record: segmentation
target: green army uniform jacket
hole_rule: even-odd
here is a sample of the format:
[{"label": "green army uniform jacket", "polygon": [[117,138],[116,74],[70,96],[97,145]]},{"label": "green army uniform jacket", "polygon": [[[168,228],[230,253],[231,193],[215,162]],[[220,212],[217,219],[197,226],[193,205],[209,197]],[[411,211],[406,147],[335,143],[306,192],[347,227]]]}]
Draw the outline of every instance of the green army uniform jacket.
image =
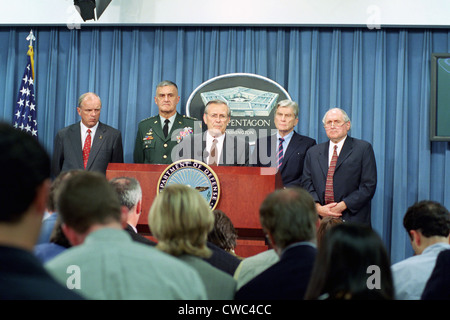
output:
[{"label": "green army uniform jacket", "polygon": [[[134,163],[168,164],[172,164],[171,153],[173,148],[182,140],[183,136],[193,133],[196,119],[191,117],[185,116],[177,113],[173,124],[171,130],[166,138],[163,133],[162,126],[159,115],[147,118],[143,120],[139,123],[135,144],[134,153]],[[201,122],[198,121],[197,126],[201,126]],[[174,132],[176,132],[173,138],[172,137]]]}]

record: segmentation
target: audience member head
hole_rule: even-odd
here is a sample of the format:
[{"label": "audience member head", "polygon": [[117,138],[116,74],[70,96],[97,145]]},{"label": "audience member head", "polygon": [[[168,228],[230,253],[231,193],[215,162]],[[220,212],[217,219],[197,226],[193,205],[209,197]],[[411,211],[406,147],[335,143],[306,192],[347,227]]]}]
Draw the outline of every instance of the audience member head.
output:
[{"label": "audience member head", "polygon": [[282,250],[294,243],[306,241],[315,242],[318,220],[315,203],[312,197],[306,190],[299,188],[288,188],[277,190],[268,195],[260,206],[260,220],[263,228],[277,253],[280,254]]},{"label": "audience member head", "polygon": [[194,255],[203,258],[211,256],[211,251],[207,247],[207,235],[212,230],[214,223],[214,217],[208,204],[198,191],[188,186],[179,184],[174,184],[165,187],[156,197],[149,212],[148,221],[150,229],[158,241],[157,247],[163,251],[175,256],[186,254]]},{"label": "audience member head", "polygon": [[48,212],[53,213],[51,212],[56,212],[56,203],[57,201],[56,196],[58,188],[60,187],[63,180],[70,176],[79,172],[83,172],[85,170],[81,170],[75,169],[73,170],[65,171],[60,173],[53,181],[50,188],[50,191],[48,199],[47,208]]},{"label": "audience member head", "polygon": [[47,205],[50,185],[50,159],[45,149],[30,134],[20,131],[5,123],[0,123],[0,151],[2,155],[0,159],[1,176],[0,185],[0,202],[2,206],[0,213],[0,242],[6,244],[13,244],[25,249],[32,250],[39,236],[42,218]]},{"label": "audience member head", "polygon": [[58,215],[57,219],[55,223],[54,228],[50,236],[49,242],[57,244],[66,248],[72,247],[70,242],[65,235],[62,229],[62,225],[61,216]]},{"label": "audience member head", "polygon": [[342,218],[338,217],[326,216],[320,220],[320,224],[317,231],[317,247],[320,247],[321,241],[323,237],[328,230],[334,226],[343,222]]},{"label": "audience member head", "polygon": [[444,206],[437,202],[426,200],[416,203],[408,208],[403,220],[403,224],[410,238],[413,249],[416,254],[421,254],[426,247],[437,242],[449,242],[450,226],[450,215],[448,210]]},{"label": "audience member head", "polygon": [[229,252],[233,253],[236,246],[237,232],[230,218],[221,210],[213,210],[214,218],[214,227],[212,231],[208,235],[208,241]]},{"label": "audience member head", "polygon": [[128,212],[127,219],[127,223],[135,227],[138,223],[142,208],[142,190],[140,184],[138,180],[132,177],[117,177],[110,180],[110,184],[113,186],[119,197],[119,200],[122,206],[126,207],[126,211]]},{"label": "audience member head", "polygon": [[91,232],[99,228],[105,227],[122,228],[126,220],[126,216],[122,215],[121,206],[117,194],[104,175],[96,172],[83,171],[64,180],[62,185],[57,192],[57,209],[63,223],[62,227],[65,234],[72,245],[77,245],[83,242],[85,237]]},{"label": "audience member head", "polygon": [[325,235],[320,246],[306,294],[304,299],[393,299],[394,291],[389,259],[383,243],[378,234],[368,226],[350,223],[341,223],[331,228]]}]

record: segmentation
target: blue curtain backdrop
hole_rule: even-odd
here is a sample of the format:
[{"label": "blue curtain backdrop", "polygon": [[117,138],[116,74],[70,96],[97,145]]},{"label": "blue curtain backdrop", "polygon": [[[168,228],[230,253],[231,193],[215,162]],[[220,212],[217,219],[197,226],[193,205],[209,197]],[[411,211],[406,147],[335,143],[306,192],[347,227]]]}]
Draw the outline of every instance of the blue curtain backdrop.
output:
[{"label": "blue curtain backdrop", "polygon": [[[36,77],[35,81],[38,118],[39,138],[51,154],[53,147],[53,138],[58,130],[79,120],[76,110],[77,97],[88,90],[98,93],[102,99],[101,121],[117,128],[122,132],[126,162],[131,162],[137,124],[141,120],[158,112],[153,100],[156,85],[163,79],[170,79],[178,84],[181,97],[179,112],[186,113],[185,106],[190,94],[204,81],[223,74],[236,72],[253,73],[267,77],[281,84],[300,105],[300,120],[296,130],[321,142],[327,141],[320,119],[328,108],[336,106],[346,109],[352,121],[351,135],[371,142],[374,147],[378,170],[378,186],[373,202],[372,223],[383,239],[394,263],[413,254],[407,235],[402,226],[403,215],[408,207],[418,200],[428,199],[439,201],[450,209],[450,142],[429,142],[430,58],[432,52],[450,52],[450,33],[448,29],[392,29],[370,30],[362,28],[334,28],[168,27],[105,27],[70,30],[64,27],[37,27],[33,29],[37,39],[35,46]],[[0,118],[12,123],[15,102],[25,62],[28,43],[25,39],[31,28],[0,28]]]}]

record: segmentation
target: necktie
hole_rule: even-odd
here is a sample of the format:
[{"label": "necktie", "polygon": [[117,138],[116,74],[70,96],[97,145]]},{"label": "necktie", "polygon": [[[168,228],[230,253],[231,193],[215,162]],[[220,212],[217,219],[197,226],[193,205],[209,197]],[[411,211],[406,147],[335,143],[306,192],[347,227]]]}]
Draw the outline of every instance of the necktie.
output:
[{"label": "necktie", "polygon": [[167,119],[166,118],[165,123],[163,129],[164,136],[167,138],[168,134],[168,126],[170,121]]},{"label": "necktie", "polygon": [[328,204],[334,202],[334,201],[333,178],[335,170],[337,159],[338,158],[337,151],[337,145],[335,145],[333,154],[329,167],[327,175],[326,185],[325,192],[325,204]]},{"label": "necktie", "polygon": [[283,146],[284,138],[279,138],[278,152],[277,155],[277,169],[281,166],[283,159],[284,155]]},{"label": "necktie", "polygon": [[214,139],[210,150],[209,159],[208,164],[211,165],[217,165],[217,151],[216,146],[218,141],[216,140],[218,139]]},{"label": "necktie", "polygon": [[83,149],[83,157],[84,169],[86,169],[87,164],[91,147],[91,131],[92,130],[88,129]]}]

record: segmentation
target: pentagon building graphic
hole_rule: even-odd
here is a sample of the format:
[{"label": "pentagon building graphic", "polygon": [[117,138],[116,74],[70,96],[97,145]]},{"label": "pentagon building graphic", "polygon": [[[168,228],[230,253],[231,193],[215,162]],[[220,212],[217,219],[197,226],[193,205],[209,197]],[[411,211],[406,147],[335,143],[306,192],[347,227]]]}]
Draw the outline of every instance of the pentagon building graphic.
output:
[{"label": "pentagon building graphic", "polygon": [[278,94],[270,92],[253,89],[240,86],[230,88],[212,91],[201,93],[202,100],[205,105],[212,100],[222,100],[227,102],[231,110],[231,116],[251,117],[258,116],[269,116],[272,110],[276,105],[278,97]]}]

